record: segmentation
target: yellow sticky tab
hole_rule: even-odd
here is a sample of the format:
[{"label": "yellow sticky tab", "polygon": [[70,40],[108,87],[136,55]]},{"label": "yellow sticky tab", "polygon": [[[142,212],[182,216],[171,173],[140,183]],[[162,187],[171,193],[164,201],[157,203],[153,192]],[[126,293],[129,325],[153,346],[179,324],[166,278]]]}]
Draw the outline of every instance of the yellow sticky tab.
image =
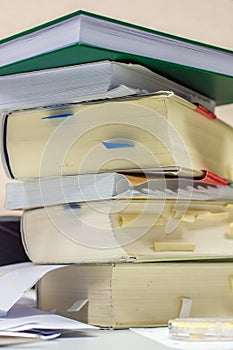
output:
[{"label": "yellow sticky tab", "polygon": [[154,241],[154,247],[155,251],[194,251],[195,247],[195,244],[190,242],[186,242],[170,241],[159,241],[161,242],[156,241],[155,243]]},{"label": "yellow sticky tab", "polygon": [[226,237],[230,239],[233,239],[233,222],[232,222],[227,226],[226,231]]},{"label": "yellow sticky tab", "polygon": [[222,212],[220,213],[211,213],[199,214],[197,217],[197,219],[205,221],[220,221],[228,219],[229,215],[229,213],[227,212]]},{"label": "yellow sticky tab", "polygon": [[140,215],[136,214],[122,214],[118,216],[119,227],[123,228],[138,227],[146,227],[161,226],[163,223],[163,219],[161,216],[157,217],[155,215],[145,214]]},{"label": "yellow sticky tab", "polygon": [[192,223],[195,222],[196,218],[194,215],[192,215],[186,214],[188,215],[184,215],[181,219],[182,222]]},{"label": "yellow sticky tab", "polygon": [[226,203],[224,207],[228,210],[232,212],[233,210],[233,203],[227,203],[227,205]]},{"label": "yellow sticky tab", "polygon": [[184,222],[195,222],[195,221],[199,215],[211,215],[211,213],[210,211],[188,210],[186,214],[184,216],[183,213],[178,210],[173,213],[173,217],[174,219],[178,219]]},{"label": "yellow sticky tab", "polygon": [[230,285],[232,292],[233,290],[233,276],[230,276]]}]

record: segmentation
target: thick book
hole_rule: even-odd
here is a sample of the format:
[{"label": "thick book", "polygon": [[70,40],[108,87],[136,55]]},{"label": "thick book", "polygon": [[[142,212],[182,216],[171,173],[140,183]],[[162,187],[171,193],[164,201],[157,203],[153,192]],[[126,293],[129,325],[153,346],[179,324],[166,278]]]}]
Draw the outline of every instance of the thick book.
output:
[{"label": "thick book", "polygon": [[113,19],[82,11],[78,11],[0,41],[0,75],[4,75],[44,69],[103,60],[107,59],[117,61],[137,63],[144,65],[158,73],[216,100],[217,105],[233,102],[233,58],[232,51],[193,41]]},{"label": "thick book", "polygon": [[15,111],[5,114],[2,127],[3,133],[1,150],[4,167],[8,176],[15,179],[81,174],[137,168],[141,169],[161,167],[177,167],[199,174],[203,170],[211,172],[224,179],[232,181],[233,177],[232,164],[233,128],[216,118],[214,114],[206,111],[172,93],[163,92],[152,95],[123,98],[85,103],[71,104],[67,106]]},{"label": "thick book", "polygon": [[7,110],[50,105],[88,100],[119,97],[132,94],[136,94],[160,91],[171,91],[193,103],[199,104],[211,111],[214,111],[215,101],[208,98],[199,93],[174,82],[140,65],[115,62],[105,60],[105,61],[94,62],[90,63],[43,70],[0,77],[0,86],[2,86],[0,93],[0,110]]},{"label": "thick book", "polygon": [[5,199],[5,209],[24,209],[61,204],[111,199],[136,198],[177,199],[186,199],[222,201],[230,203],[233,199],[233,188],[232,184],[224,186],[211,183],[205,173],[200,177],[192,178],[179,175],[179,170],[175,171],[171,169],[163,170],[163,174],[159,169],[153,169],[154,173],[139,173],[136,171],[132,173],[109,172],[58,177],[47,177],[35,179],[18,181],[11,181],[6,184]]},{"label": "thick book", "polygon": [[233,210],[232,203],[208,201],[189,200],[147,199],[132,199],[124,199],[68,204],[31,209],[23,211],[21,223],[21,234],[26,253],[31,261],[35,263],[47,263],[51,264],[68,263],[94,263],[132,261],[152,261],[175,260],[213,259],[232,258],[233,242],[233,233],[232,224]]},{"label": "thick book", "polygon": [[148,327],[162,325],[167,325],[169,320],[179,317],[194,317],[233,318],[232,303],[232,284],[233,262],[161,262],[159,263],[130,263],[98,265],[87,265],[81,266],[77,265],[69,266],[52,271],[42,277],[38,284],[38,307],[46,311],[55,310],[59,314],[84,322],[103,327],[119,328],[138,327]]}]

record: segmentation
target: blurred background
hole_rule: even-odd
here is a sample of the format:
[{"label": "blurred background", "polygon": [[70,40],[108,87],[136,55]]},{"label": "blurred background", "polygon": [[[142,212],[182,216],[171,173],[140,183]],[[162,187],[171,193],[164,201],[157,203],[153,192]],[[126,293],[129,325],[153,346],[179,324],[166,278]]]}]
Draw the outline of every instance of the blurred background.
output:
[{"label": "blurred background", "polygon": [[[80,9],[111,17],[175,35],[180,36],[227,49],[233,50],[233,0],[168,0],[105,0],[15,0],[11,2],[7,0],[0,0],[0,39],[10,36],[19,32],[49,21]],[[233,104],[219,107],[216,110],[219,117],[233,126]],[[4,208],[5,184],[7,180],[0,164],[0,215],[6,215]]]}]

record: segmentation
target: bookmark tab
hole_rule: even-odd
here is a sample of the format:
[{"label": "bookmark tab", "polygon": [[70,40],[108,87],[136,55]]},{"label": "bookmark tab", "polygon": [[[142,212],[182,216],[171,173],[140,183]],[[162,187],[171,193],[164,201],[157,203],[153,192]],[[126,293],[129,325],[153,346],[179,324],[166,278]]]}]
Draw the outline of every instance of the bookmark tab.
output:
[{"label": "bookmark tab", "polygon": [[163,224],[163,220],[162,216],[157,217],[153,214],[137,214],[121,213],[119,216],[118,220],[119,224],[119,227],[124,228],[149,227],[162,226]]},{"label": "bookmark tab", "polygon": [[231,239],[233,239],[233,222],[229,223],[228,227],[226,229],[226,238]]},{"label": "bookmark tab", "polygon": [[69,203],[65,205],[64,208],[65,210],[76,209],[81,209],[81,205],[77,203]]},{"label": "bookmark tab", "polygon": [[66,310],[69,312],[78,312],[87,304],[88,300],[89,299],[79,299],[68,309]]},{"label": "bookmark tab", "polygon": [[134,147],[134,145],[129,143],[123,143],[113,142],[103,141],[102,143],[105,147],[105,148],[109,149],[113,149],[128,148]]},{"label": "bookmark tab", "polygon": [[208,221],[210,222],[217,221],[215,222],[226,220],[229,218],[229,214],[228,212],[224,212],[214,213],[208,212],[210,213],[205,213],[197,215],[197,219],[204,221]]},{"label": "bookmark tab", "polygon": [[179,316],[179,318],[188,318],[190,315],[192,303],[192,299],[191,298],[183,297],[180,299],[182,300],[182,304]]},{"label": "bookmark tab", "polygon": [[202,105],[198,105],[194,111],[212,120],[217,119],[217,116],[212,112],[208,110],[204,107]]},{"label": "bookmark tab", "polygon": [[230,276],[230,285],[232,292],[233,290],[233,276]]},{"label": "bookmark tab", "polygon": [[67,113],[64,114],[54,115],[43,117],[40,119],[53,119],[64,118],[68,117],[73,116],[73,114]]},{"label": "bookmark tab", "polygon": [[187,242],[171,241],[155,241],[154,244],[154,250],[157,251],[194,251],[195,249],[195,244],[191,242]]},{"label": "bookmark tab", "polygon": [[216,185],[221,186],[227,186],[228,183],[227,180],[226,180],[210,171],[206,170],[202,170],[205,174],[203,178],[197,181],[203,183]]}]

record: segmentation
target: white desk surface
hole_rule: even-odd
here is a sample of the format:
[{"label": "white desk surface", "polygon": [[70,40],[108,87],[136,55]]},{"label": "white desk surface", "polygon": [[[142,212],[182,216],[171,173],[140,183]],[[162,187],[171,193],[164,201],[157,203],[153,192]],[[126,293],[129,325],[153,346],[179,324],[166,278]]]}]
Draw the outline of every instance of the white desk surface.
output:
[{"label": "white desk surface", "polygon": [[76,349],[81,350],[131,350],[167,350],[171,349],[141,335],[135,333],[129,330],[99,330],[95,331],[81,332],[74,334],[70,333],[70,334],[53,340],[47,341],[42,341],[26,343],[4,347],[8,350],[35,350],[72,350]]}]

